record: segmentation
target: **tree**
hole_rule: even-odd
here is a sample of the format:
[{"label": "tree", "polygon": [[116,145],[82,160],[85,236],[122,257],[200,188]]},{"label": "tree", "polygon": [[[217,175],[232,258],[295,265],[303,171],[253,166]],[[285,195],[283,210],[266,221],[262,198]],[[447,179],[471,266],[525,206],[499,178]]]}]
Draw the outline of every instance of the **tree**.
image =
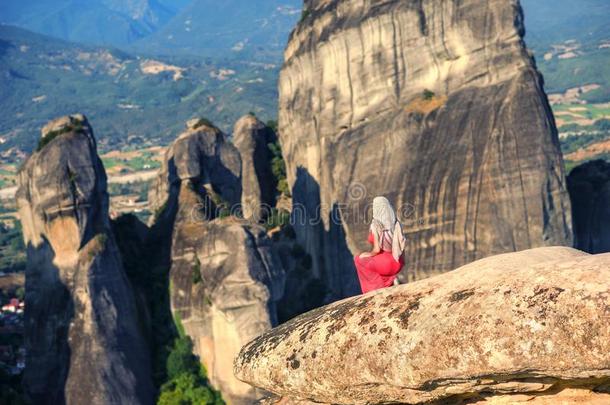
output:
[{"label": "tree", "polygon": [[595,122],[594,125],[594,126],[597,130],[607,132],[605,131],[610,131],[610,119],[603,118],[605,119],[600,119]]},{"label": "tree", "polygon": [[200,367],[198,359],[192,354],[193,346],[191,339],[188,337],[183,337],[175,340],[174,346],[167,359],[167,374],[169,379],[171,380],[184,373],[199,374]]},{"label": "tree", "polygon": [[202,384],[202,381],[195,375],[187,373],[183,373],[162,387],[162,392],[158,401],[158,405],[219,405],[224,403],[218,394],[210,388]]},{"label": "tree", "polygon": [[18,287],[15,292],[15,296],[20,300],[23,300],[25,297],[25,288],[23,287]]}]

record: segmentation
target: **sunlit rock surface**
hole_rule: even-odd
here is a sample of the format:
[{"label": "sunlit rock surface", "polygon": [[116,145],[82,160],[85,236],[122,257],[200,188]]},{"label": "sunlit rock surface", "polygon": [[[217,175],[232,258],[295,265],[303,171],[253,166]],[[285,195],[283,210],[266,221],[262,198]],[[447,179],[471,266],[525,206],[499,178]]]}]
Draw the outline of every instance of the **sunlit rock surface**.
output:
[{"label": "sunlit rock surface", "polygon": [[594,256],[570,248],[552,247],[500,255],[480,260],[448,273],[410,284],[383,290],[344,300],[302,315],[261,336],[244,347],[235,362],[235,374],[242,380],[290,399],[342,404],[391,403],[417,403],[436,400],[458,403],[465,399],[503,403],[519,402],[536,397],[536,403],[558,403],[559,399],[587,398],[595,404],[610,400],[610,254]]},{"label": "sunlit rock surface", "polygon": [[243,216],[256,222],[266,219],[270,212],[271,207],[275,205],[276,181],[271,170],[271,153],[268,145],[276,141],[276,136],[272,130],[254,116],[249,114],[237,121],[233,133],[233,141],[241,156],[242,164],[242,196],[241,200]]},{"label": "sunlit rock surface", "polygon": [[351,254],[367,248],[367,207],[376,195],[385,195],[398,207],[407,235],[407,271],[400,278],[414,280],[450,270],[485,256],[547,245],[572,245],[570,206],[555,123],[543,87],[541,77],[525,47],[522,9],[516,0],[415,1],[306,0],[304,17],[290,37],[279,82],[279,133],[295,206],[304,207],[306,219],[316,218],[318,206],[322,222],[312,221],[296,228],[299,239],[314,257],[313,276],[322,278],[335,297],[355,293]]}]

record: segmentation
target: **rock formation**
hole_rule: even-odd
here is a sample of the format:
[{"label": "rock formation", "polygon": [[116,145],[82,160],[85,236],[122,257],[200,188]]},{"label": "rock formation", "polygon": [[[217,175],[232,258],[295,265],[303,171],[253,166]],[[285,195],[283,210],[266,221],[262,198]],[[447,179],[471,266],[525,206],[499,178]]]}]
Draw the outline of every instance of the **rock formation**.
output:
[{"label": "rock formation", "polygon": [[241,201],[243,216],[256,222],[266,219],[271,208],[275,203],[276,189],[277,185],[271,170],[271,154],[268,145],[276,141],[275,133],[253,115],[249,114],[237,121],[234,128],[233,137],[234,144],[240,152],[242,164],[242,184],[243,188]]},{"label": "rock formation", "polygon": [[156,224],[168,223],[172,241],[170,280],[171,307],[177,322],[193,340],[195,351],[205,365],[211,382],[230,403],[250,402],[261,396],[260,392],[234,378],[232,367],[233,358],[244,344],[277,324],[276,303],[283,295],[284,274],[281,266],[262,227],[250,224],[231,215],[230,205],[240,202],[240,163],[239,152],[224,140],[224,135],[210,124],[198,127],[190,125],[186,133],[181,135],[170,148],[151,195],[155,207],[164,207],[156,219]]},{"label": "rock formation", "polygon": [[32,403],[60,404],[109,403],[152,404],[155,392],[151,378],[149,349],[140,329],[133,293],[121,263],[121,258],[109,225],[106,174],[98,155],[92,130],[84,115],[74,115],[55,120],[44,127],[38,150],[25,163],[19,173],[19,188],[16,196],[27,250],[25,336],[27,354],[24,381],[26,392]]},{"label": "rock formation", "polygon": [[[240,203],[241,195],[241,163],[239,153],[234,146],[227,142],[223,133],[211,123],[204,119],[192,119],[187,124],[187,131],[180,135],[167,151],[163,164],[157,177],[154,181],[149,192],[149,200],[154,214],[151,222],[159,222],[160,219],[173,221],[175,215],[179,215],[178,220],[193,215],[198,215],[198,211],[193,211],[194,206],[203,211],[206,218],[211,219],[217,217],[222,209],[230,210]],[[203,200],[199,201],[183,202],[183,207],[189,206],[188,211],[178,212],[179,196],[187,189],[197,190],[194,195],[201,195]],[[206,207],[196,206],[197,203],[206,203]],[[184,193],[185,197],[190,197],[189,193]]]},{"label": "rock formation", "polygon": [[573,169],[568,177],[568,184],[572,205],[572,214],[574,226],[574,246],[579,249],[591,253],[601,253],[610,252],[610,163],[602,160],[598,160],[586,163]]},{"label": "rock formation", "polygon": [[279,263],[271,248],[271,242],[262,227],[248,225],[232,217],[204,223],[185,223],[176,225],[172,249],[173,260],[170,274],[172,310],[187,334],[193,338],[196,353],[201,357],[213,385],[221,390],[223,397],[233,403],[250,402],[260,396],[252,387],[237,380],[233,375],[232,362],[242,346],[277,324],[276,303],[283,295],[283,274]]},{"label": "rock formation", "polygon": [[300,241],[315,258],[312,274],[318,274],[337,296],[349,295],[354,284],[351,255],[368,247],[366,241],[370,204],[375,195],[385,195],[398,207],[408,237],[407,259],[409,272],[402,275],[412,280],[447,271],[485,256],[541,246],[571,244],[570,206],[555,123],[537,69],[523,42],[524,28],[522,10],[517,0],[420,1],[306,0],[303,18],[290,36],[279,81],[279,133],[295,204],[307,221],[295,227]]},{"label": "rock formation", "polygon": [[447,403],[478,400],[493,403],[557,403],[561,400],[587,399],[586,403],[609,403],[610,399],[610,279],[610,254],[594,256],[570,248],[552,247],[500,255],[480,260],[454,271],[424,280],[347,299],[302,315],[261,336],[244,347],[235,362],[235,374],[242,380],[289,398],[339,404],[410,403],[443,400]]}]

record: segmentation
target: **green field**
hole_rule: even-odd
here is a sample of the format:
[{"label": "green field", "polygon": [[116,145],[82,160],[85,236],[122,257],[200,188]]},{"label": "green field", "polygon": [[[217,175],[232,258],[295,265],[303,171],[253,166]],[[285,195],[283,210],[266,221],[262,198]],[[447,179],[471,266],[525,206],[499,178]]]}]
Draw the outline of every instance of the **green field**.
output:
[{"label": "green field", "polygon": [[552,107],[559,126],[562,132],[571,132],[577,130],[582,130],[593,129],[595,122],[604,119],[610,119],[610,103],[604,103],[602,104],[557,104]]}]

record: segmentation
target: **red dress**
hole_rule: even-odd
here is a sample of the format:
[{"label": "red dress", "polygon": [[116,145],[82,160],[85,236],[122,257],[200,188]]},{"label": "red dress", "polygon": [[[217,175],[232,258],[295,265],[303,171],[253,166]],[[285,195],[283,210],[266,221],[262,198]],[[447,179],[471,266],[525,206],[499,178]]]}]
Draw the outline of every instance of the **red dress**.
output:
[{"label": "red dress", "polygon": [[[402,256],[397,262],[393,256],[391,251],[383,250],[375,256],[361,258],[356,254],[354,260],[363,295],[371,291],[392,286],[396,277],[404,265],[404,260]],[[372,246],[374,243],[374,237],[371,231],[368,237],[368,241]]]}]

